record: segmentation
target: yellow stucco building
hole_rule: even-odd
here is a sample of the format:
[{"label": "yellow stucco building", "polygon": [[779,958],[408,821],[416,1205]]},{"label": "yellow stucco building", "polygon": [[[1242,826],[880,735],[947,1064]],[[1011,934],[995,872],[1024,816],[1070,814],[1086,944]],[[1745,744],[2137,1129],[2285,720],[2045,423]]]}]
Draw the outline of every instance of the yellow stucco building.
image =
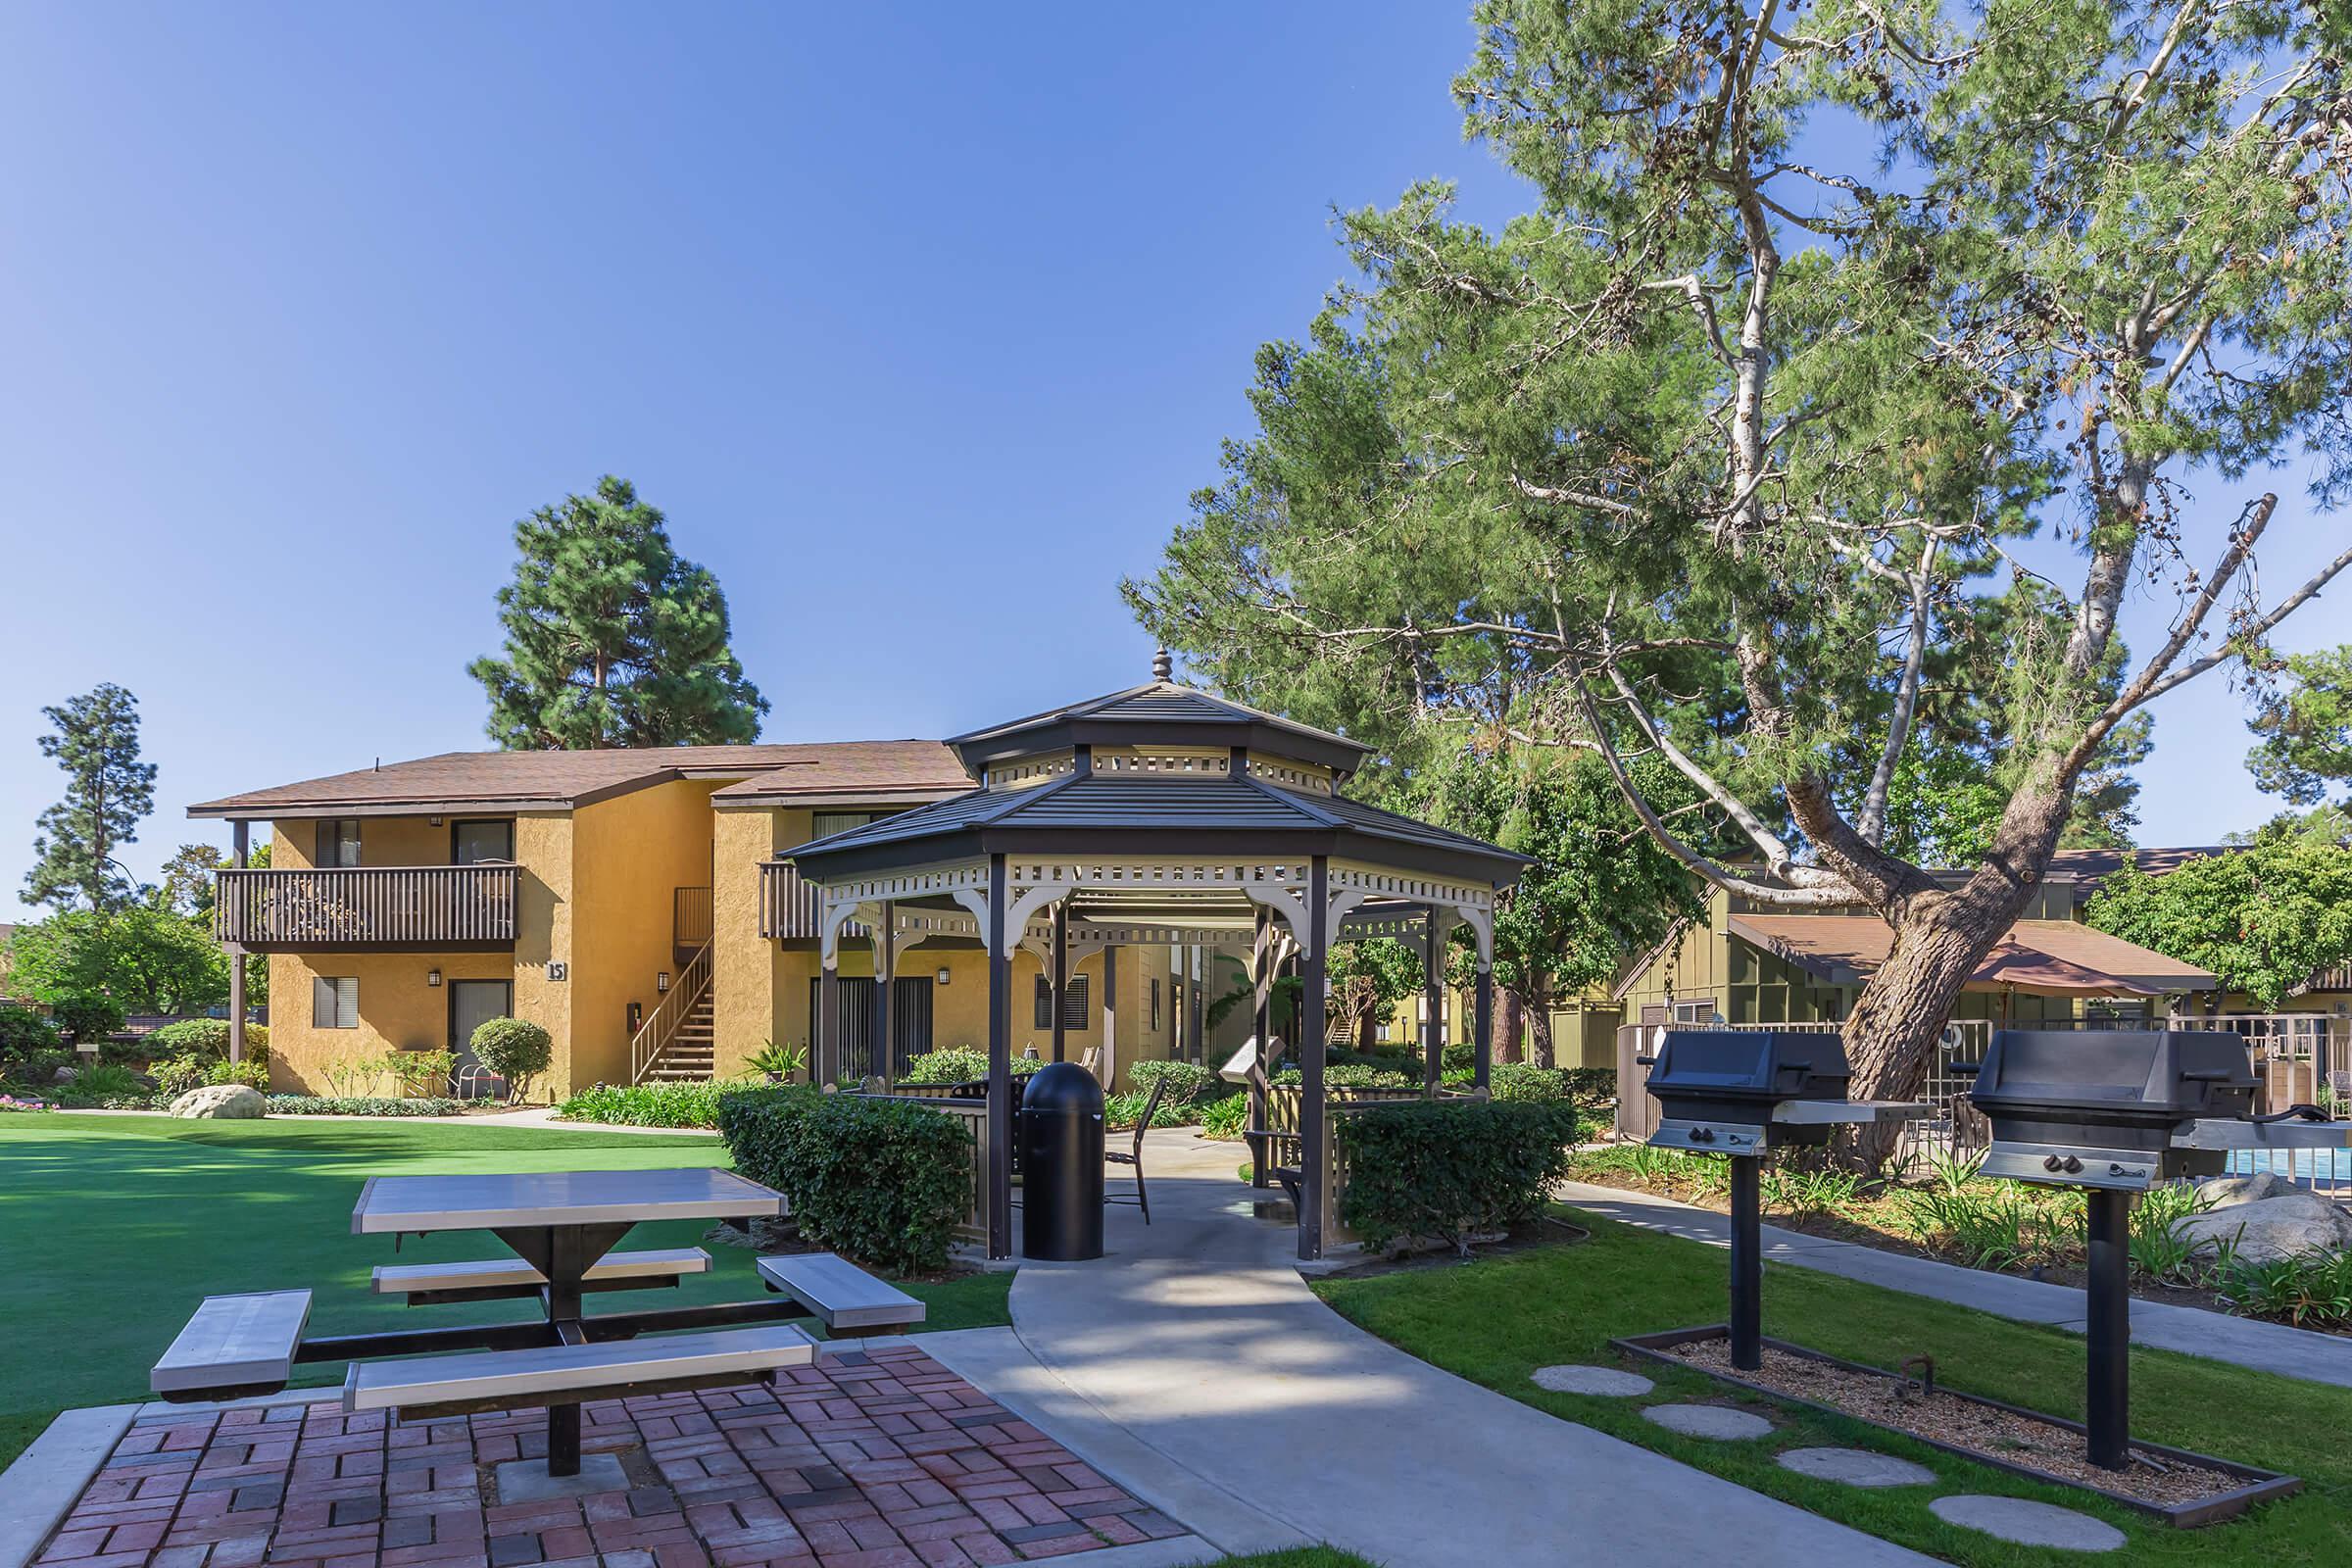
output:
[{"label": "yellow stucco building", "polygon": [[[555,1042],[545,1094],[651,1078],[734,1078],[764,1044],[808,1045],[817,971],[813,912],[776,854],[818,835],[970,790],[974,782],[940,742],[904,741],[444,755],[249,792],[190,808],[191,817],[232,822],[239,864],[220,874],[219,933],[230,951],[268,955],[272,1089],[324,1094],[351,1083],[354,1066],[391,1052],[453,1051],[465,1065],[471,1030],[486,1017],[513,1016],[543,1024]],[[1066,1049],[1121,1088],[1135,1059],[1200,1053],[1200,986],[1184,987],[1182,970],[1210,968],[1198,955],[1147,949],[1078,964],[1063,997]],[[982,1042],[985,957],[947,939],[915,950],[894,989],[890,1061],[871,1052],[851,1066],[877,1073],[926,1049]],[[855,1023],[872,1017],[872,966],[862,942],[843,947],[844,1005]],[[1052,998],[1041,991],[1015,1017],[1044,1055],[1051,1036]],[[255,824],[268,834],[269,866],[244,865]],[[1025,1000],[1041,985],[1034,955],[1015,968]]]}]

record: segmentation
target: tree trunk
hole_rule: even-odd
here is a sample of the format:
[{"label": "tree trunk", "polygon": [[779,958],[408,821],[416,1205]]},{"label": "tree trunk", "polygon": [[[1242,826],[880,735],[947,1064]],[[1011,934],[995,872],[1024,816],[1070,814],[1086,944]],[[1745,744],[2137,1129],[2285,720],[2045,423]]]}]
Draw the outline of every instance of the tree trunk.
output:
[{"label": "tree trunk", "polygon": [[1545,1001],[1539,999],[1528,1010],[1530,1029],[1531,1058],[1535,1065],[1547,1069],[1556,1066],[1551,1012]]},{"label": "tree trunk", "polygon": [[1493,1061],[1514,1064],[1522,1059],[1522,1037],[1524,1025],[1524,1006],[1517,993],[1498,986],[1495,991],[1493,1036]]},{"label": "tree trunk", "polygon": [[[1987,859],[1960,889],[1920,891],[1899,899],[1888,915],[1894,934],[1887,957],[1870,976],[1840,1033],[1853,1076],[1849,1091],[1853,1100],[1916,1100],[1934,1053],[1968,977],[2009,931],[2031,897],[2071,803],[2071,780],[2062,785],[2047,763],[2031,769],[2015,793]],[[1900,1128],[1883,1124],[1862,1129],[1855,1139],[1855,1152],[1866,1168],[1879,1169],[1892,1156]]]}]

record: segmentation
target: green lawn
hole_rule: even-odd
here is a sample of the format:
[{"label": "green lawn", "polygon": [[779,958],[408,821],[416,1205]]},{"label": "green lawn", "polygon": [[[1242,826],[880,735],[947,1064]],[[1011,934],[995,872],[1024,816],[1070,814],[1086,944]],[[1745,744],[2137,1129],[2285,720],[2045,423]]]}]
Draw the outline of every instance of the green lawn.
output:
[{"label": "green lawn", "polygon": [[[352,1332],[431,1322],[499,1321],[531,1315],[528,1301],[414,1309],[368,1293],[369,1268],[395,1258],[390,1238],[352,1236],[349,1216],[366,1177],[386,1174],[728,1164],[717,1138],[294,1119],[234,1122],[55,1113],[0,1116],[0,1459],[3,1466],[63,1407],[145,1398],[147,1370],[205,1295],[303,1286],[316,1292],[311,1324],[317,1332]],[[991,1274],[908,1289],[928,1301],[930,1330],[1005,1323],[1009,1274]],[[600,1309],[759,1298],[761,1292],[749,1250],[711,1246],[712,1269],[668,1293],[637,1295]],[[403,1262],[503,1255],[494,1237],[463,1233],[404,1241]],[[629,1247],[695,1246],[707,1226],[680,1221],[632,1231]],[[302,1383],[340,1383],[339,1365],[299,1368]]]},{"label": "green lawn", "polygon": [[[1911,1547],[1973,1566],[2082,1562],[2077,1555],[2004,1545],[1934,1518],[1928,1497],[1961,1490],[2032,1496],[2097,1513],[2133,1537],[2120,1560],[2137,1564],[2352,1564],[2352,1393],[2164,1352],[2132,1351],[2135,1436],[2302,1476],[2307,1490],[2234,1523],[2181,1532],[2068,1489],[2039,1487],[1852,1421],[1781,1405],[1769,1411],[1780,1430],[1757,1444],[1720,1444],[1677,1437],[1640,1418],[1638,1402],[1546,1393],[1527,1381],[1534,1368],[1561,1362],[1610,1362],[1609,1338],[1723,1320],[1727,1255],[1720,1250],[1577,1214],[1595,1233],[1590,1244],[1465,1265],[1317,1284],[1321,1296],[1350,1320],[1433,1363],[1514,1397]],[[1885,1368],[1919,1352],[1933,1353],[1941,1383],[2077,1419],[2081,1414],[2084,1354],[2081,1338],[1804,1270],[1768,1263],[1764,1297],[1766,1333]],[[1867,1446],[1916,1460],[1939,1473],[1939,1487],[1867,1493],[1796,1476],[1773,1462],[1779,1448],[1824,1445]],[[1664,1398],[1719,1396],[1722,1387],[1694,1372],[1642,1365]]]}]

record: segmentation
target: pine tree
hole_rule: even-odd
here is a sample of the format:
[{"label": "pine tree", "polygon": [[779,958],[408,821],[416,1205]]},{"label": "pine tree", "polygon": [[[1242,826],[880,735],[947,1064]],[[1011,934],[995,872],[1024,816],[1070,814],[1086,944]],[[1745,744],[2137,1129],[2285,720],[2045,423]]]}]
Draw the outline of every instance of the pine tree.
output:
[{"label": "pine tree", "polygon": [[515,578],[497,593],[507,639],[504,657],[483,657],[467,666],[491,699],[488,735],[505,749],[581,749],[753,741],[769,707],[728,647],[729,621],[724,596],[710,570],[676,556],[661,511],[641,502],[629,481],[607,475],[592,496],[572,495],[515,524]]},{"label": "pine tree", "polygon": [[70,778],[64,799],[39,814],[34,842],[35,863],[24,881],[27,901],[67,908],[78,902],[93,911],[106,912],[120,907],[131,894],[131,881],[115,859],[122,846],[135,841],[138,823],[152,808],[156,765],[141,761],[135,696],[114,683],[102,683],[88,693],[41,711],[57,729],[37,742],[43,754],[56,760]]}]

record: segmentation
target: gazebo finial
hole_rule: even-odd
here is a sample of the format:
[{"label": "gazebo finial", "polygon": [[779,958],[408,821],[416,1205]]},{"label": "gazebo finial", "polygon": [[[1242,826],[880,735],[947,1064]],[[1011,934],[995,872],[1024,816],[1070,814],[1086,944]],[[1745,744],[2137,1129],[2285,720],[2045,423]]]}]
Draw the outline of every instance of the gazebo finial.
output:
[{"label": "gazebo finial", "polygon": [[1172,660],[1168,649],[1163,646],[1155,650],[1152,667],[1153,679],[1160,682],[1171,682],[1173,671]]}]

